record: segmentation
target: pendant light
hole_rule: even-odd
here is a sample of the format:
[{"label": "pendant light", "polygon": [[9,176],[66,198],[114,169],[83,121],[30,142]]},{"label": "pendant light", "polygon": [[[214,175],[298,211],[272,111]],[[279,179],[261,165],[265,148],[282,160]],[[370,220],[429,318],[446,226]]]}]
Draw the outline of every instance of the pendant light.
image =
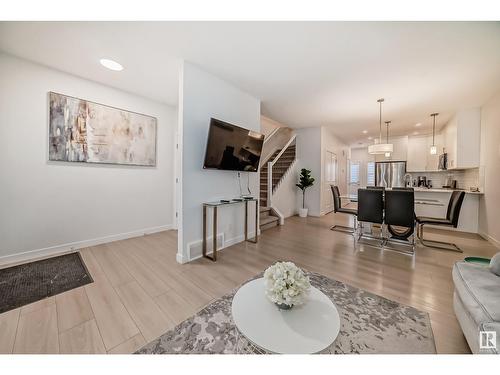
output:
[{"label": "pendant light", "polygon": [[382,143],[382,104],[385,100],[383,98],[376,100],[379,104],[379,138],[378,143],[369,146],[368,149],[369,154],[375,154],[373,155],[379,154],[392,153],[393,151],[393,145],[389,143]]},{"label": "pendant light", "polygon": [[[389,126],[391,122],[392,121],[385,121],[386,127],[386,144],[389,144]],[[392,155],[391,154],[390,152],[385,152],[385,157],[388,158]]]},{"label": "pendant light", "polygon": [[436,116],[440,114],[438,113],[433,113],[432,112],[431,117],[433,117],[433,138],[432,145],[430,148],[430,154],[432,155],[436,155],[437,153],[437,148],[435,144],[435,134]]}]

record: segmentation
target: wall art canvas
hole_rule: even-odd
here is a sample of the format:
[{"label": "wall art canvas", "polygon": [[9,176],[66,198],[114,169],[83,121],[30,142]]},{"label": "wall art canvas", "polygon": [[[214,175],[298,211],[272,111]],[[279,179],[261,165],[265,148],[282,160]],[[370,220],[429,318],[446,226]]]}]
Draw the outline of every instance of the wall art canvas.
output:
[{"label": "wall art canvas", "polygon": [[153,117],[108,106],[56,93],[50,91],[49,96],[49,161],[57,161],[116,164],[148,166],[156,166],[156,140],[157,120]]}]

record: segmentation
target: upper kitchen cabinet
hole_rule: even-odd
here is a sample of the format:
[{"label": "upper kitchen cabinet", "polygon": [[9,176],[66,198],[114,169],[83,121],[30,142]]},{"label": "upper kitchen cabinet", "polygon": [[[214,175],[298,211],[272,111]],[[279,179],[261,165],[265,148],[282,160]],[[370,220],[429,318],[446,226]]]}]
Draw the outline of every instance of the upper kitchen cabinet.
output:
[{"label": "upper kitchen cabinet", "polygon": [[390,157],[386,157],[384,154],[379,155],[375,155],[375,162],[388,161],[407,161],[408,136],[402,136],[400,137],[393,137],[389,138],[389,142],[393,144],[393,152]]},{"label": "upper kitchen cabinet", "polygon": [[446,125],[442,132],[445,150],[448,155],[448,169],[463,169],[479,167],[480,149],[480,108],[475,108],[458,112]]},{"label": "upper kitchen cabinet", "polygon": [[412,136],[408,138],[407,171],[410,172],[438,171],[439,154],[442,152],[443,145],[442,136],[437,134],[434,141],[438,151],[437,155],[430,155],[430,149],[432,145],[432,135],[425,135],[423,136]]}]

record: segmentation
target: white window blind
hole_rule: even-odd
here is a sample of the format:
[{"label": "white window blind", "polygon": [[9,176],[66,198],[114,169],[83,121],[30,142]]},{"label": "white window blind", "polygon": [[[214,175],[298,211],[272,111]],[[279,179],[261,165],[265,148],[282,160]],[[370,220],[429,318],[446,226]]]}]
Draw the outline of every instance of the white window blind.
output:
[{"label": "white window blind", "polygon": [[359,184],[360,180],[360,166],[359,162],[351,162],[350,165],[350,181],[348,181],[352,184]]},{"label": "white window blind", "polygon": [[368,162],[367,165],[367,186],[375,186],[375,163],[373,162]]}]

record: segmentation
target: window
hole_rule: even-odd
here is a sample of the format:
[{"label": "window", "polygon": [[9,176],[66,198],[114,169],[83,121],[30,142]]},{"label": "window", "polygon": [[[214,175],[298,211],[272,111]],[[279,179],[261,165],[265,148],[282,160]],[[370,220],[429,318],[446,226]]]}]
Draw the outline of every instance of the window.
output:
[{"label": "window", "polygon": [[375,186],[375,163],[373,162],[368,162],[367,165],[367,186]]},{"label": "window", "polygon": [[351,161],[350,164],[350,174],[349,183],[352,184],[359,184],[360,182],[360,163]]}]

